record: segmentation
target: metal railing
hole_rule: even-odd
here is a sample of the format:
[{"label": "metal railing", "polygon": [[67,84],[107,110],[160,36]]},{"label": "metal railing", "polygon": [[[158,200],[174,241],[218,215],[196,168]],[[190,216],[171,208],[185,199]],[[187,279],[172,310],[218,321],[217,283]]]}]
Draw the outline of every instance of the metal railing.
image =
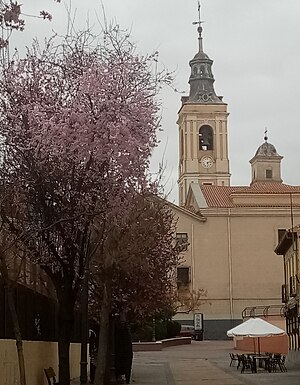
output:
[{"label": "metal railing", "polygon": [[260,317],[279,316],[284,317],[285,309],[285,305],[270,305],[268,306],[262,306],[246,307],[242,312],[242,318],[256,317]]}]

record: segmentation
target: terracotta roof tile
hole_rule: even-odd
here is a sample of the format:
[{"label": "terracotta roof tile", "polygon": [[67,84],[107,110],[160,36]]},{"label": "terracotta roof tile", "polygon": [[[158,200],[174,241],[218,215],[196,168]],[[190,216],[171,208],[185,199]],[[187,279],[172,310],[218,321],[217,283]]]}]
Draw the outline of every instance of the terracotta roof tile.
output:
[{"label": "terracotta roof tile", "polygon": [[296,186],[288,185],[282,183],[270,182],[256,182],[249,186],[245,186],[243,192],[248,193],[259,193],[263,194],[268,193],[277,194],[275,193],[283,194],[292,193],[292,192],[296,193],[300,193],[300,186]]},{"label": "terracotta roof tile", "polygon": [[[300,194],[300,186],[293,186],[280,183],[270,182],[257,182],[249,186],[224,186],[202,185],[200,187],[208,206],[209,207],[222,208],[239,207],[233,203],[232,197],[236,194],[242,194],[246,195],[253,194],[263,194],[261,195],[270,194],[285,194],[296,193]],[[255,207],[265,207],[265,204],[252,203],[248,206]],[[274,204],[273,207],[279,207],[286,206],[286,204],[283,205],[279,204],[278,205]]]}]

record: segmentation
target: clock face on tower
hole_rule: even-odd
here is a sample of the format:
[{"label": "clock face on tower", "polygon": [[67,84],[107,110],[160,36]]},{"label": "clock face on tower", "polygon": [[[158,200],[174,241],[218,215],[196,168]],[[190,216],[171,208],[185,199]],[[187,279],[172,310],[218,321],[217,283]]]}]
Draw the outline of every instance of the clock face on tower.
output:
[{"label": "clock face on tower", "polygon": [[207,168],[208,168],[212,167],[213,163],[213,159],[211,157],[207,156],[203,156],[200,161],[202,166],[202,167]]}]

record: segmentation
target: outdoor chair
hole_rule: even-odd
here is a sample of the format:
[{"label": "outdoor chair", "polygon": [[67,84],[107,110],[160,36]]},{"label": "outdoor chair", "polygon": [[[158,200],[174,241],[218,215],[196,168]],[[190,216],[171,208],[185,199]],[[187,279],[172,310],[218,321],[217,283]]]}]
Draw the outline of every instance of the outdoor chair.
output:
[{"label": "outdoor chair", "polygon": [[45,367],[44,371],[48,382],[48,385],[59,385],[58,381],[57,383],[56,380],[56,375],[53,368],[51,367],[50,366],[47,370]]},{"label": "outdoor chair", "polygon": [[281,369],[283,372],[287,372],[287,369],[285,364],[286,358],[286,356],[282,356],[281,359],[280,364],[279,364]]},{"label": "outdoor chair", "polygon": [[243,359],[243,355],[237,354],[237,358],[238,362],[237,369],[238,370],[242,364]]},{"label": "outdoor chair", "polygon": [[244,355],[242,355],[242,364],[241,373],[243,373],[247,370],[251,370],[252,374],[255,370],[254,367],[254,363],[252,358],[251,357],[247,357]]},{"label": "outdoor chair", "polygon": [[287,369],[285,363],[286,358],[285,356],[281,356],[281,354],[274,354],[272,358],[270,358],[269,366],[269,370],[273,372],[277,372],[277,366],[278,368],[281,372],[287,372]]},{"label": "outdoor chair", "polygon": [[231,360],[229,365],[230,367],[235,365],[235,361],[236,362],[240,361],[238,359],[238,355],[233,353],[229,353],[230,357],[230,361]]}]

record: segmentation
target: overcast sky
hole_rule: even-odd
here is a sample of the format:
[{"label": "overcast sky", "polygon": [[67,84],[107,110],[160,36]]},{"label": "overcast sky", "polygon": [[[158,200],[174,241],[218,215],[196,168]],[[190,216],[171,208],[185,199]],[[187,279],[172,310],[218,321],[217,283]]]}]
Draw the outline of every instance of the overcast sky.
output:
[{"label": "overcast sky", "polygon": [[[202,8],[204,50],[214,62],[213,67],[216,94],[223,95],[230,114],[228,123],[229,143],[229,154],[232,185],[248,185],[250,181],[250,161],[258,146],[263,143],[264,129],[268,129],[269,142],[275,145],[278,153],[284,156],[282,163],[282,178],[286,184],[300,184],[299,144],[300,132],[300,0],[201,0]],[[138,51],[145,54],[159,51],[161,65],[174,72],[175,78],[174,87],[188,94],[189,62],[197,51],[197,27],[191,24],[198,19],[197,0],[103,0],[107,19],[116,21],[122,28],[131,30],[132,40],[137,43]],[[163,132],[159,134],[161,142],[152,159],[152,169],[156,170],[164,154],[166,190],[173,188],[169,199],[177,202],[178,139],[177,116],[182,95],[166,88],[161,95],[162,101],[162,124]],[[52,22],[26,18],[26,31],[14,34],[14,40],[20,46],[28,44],[34,36],[42,37],[50,36],[53,30],[61,33],[65,31],[67,18],[64,3],[58,4],[51,0],[23,0],[23,13],[37,14],[40,9],[49,10],[53,16]],[[100,29],[94,12],[103,21],[101,0],[71,0],[73,13],[77,9],[76,24],[79,28],[83,26],[88,18],[95,32]]]}]

